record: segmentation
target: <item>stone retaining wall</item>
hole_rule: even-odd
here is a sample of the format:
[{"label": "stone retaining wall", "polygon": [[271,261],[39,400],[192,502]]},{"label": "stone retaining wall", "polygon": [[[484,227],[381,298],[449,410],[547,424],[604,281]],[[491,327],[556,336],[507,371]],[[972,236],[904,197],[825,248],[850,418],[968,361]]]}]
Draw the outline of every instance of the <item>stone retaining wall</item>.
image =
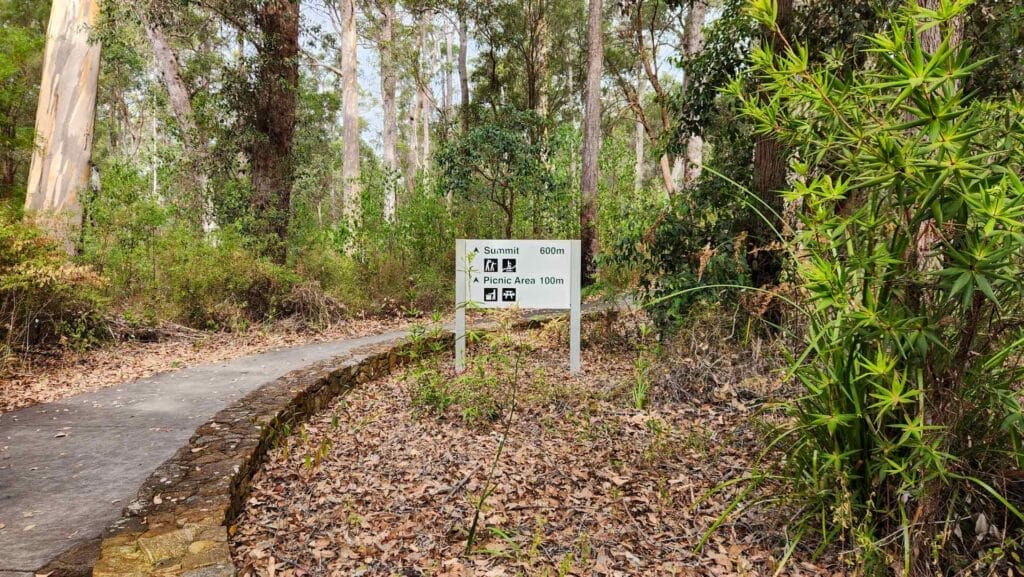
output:
[{"label": "stone retaining wall", "polygon": [[[347,355],[292,372],[256,390],[216,414],[213,419],[198,428],[188,443],[145,480],[136,497],[125,509],[122,518],[97,539],[75,546],[37,572],[38,576],[61,577],[233,577],[235,573],[228,544],[228,532],[249,493],[253,477],[278,438],[360,384],[382,377],[412,358],[412,353],[424,354],[452,349],[454,338],[451,331],[413,341],[406,339],[361,348]],[[558,315],[531,316],[515,323],[515,329],[536,328]],[[617,309],[600,306],[588,308],[587,317],[602,313],[617,317]],[[494,324],[473,327],[477,333],[496,330]]]},{"label": "stone retaining wall", "polygon": [[289,374],[248,394],[199,427],[186,445],[159,467],[145,482],[120,519],[101,538],[83,544],[61,555],[37,573],[56,577],[143,577],[156,575],[170,577],[232,577],[234,573],[228,543],[228,529],[240,511],[254,475],[277,438],[359,384],[382,377],[407,360],[414,346],[436,345],[437,350],[450,348],[454,337],[449,333],[415,345],[405,340],[362,348],[342,358],[324,362]]}]

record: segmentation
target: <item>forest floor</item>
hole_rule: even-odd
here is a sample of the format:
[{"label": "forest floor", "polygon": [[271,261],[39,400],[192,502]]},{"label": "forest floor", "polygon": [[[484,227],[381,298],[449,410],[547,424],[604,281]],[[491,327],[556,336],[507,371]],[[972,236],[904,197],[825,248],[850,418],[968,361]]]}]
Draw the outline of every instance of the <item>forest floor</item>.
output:
[{"label": "forest floor", "polygon": [[[709,497],[708,492],[723,482],[749,473],[772,421],[778,417],[760,409],[784,391],[770,374],[737,370],[737,364],[708,350],[692,358],[679,351],[679,360],[703,365],[708,381],[684,385],[668,371],[656,378],[644,332],[587,322],[584,327],[584,373],[566,376],[567,349],[558,328],[508,333],[506,343],[476,344],[469,369],[462,377],[452,374],[449,356],[425,360],[402,373],[362,386],[313,418],[275,450],[257,476],[245,510],[231,531],[236,565],[243,576],[302,577],[306,575],[442,576],[581,575],[771,575],[787,541],[778,515],[751,506],[721,526],[698,552],[700,540],[743,488],[739,483]],[[843,574],[803,559],[798,551],[782,574],[800,576]],[[484,498],[472,553],[466,553],[469,532],[480,498]],[[646,408],[635,409],[636,383],[650,383]]]},{"label": "forest floor", "polygon": [[313,329],[288,321],[258,325],[243,332],[212,332],[175,327],[162,331],[163,336],[152,342],[133,340],[112,341],[99,347],[81,351],[68,348],[54,348],[19,357],[0,367],[0,414],[41,403],[49,402],[170,371],[208,363],[221,362],[281,348],[313,343],[343,340],[405,328],[424,320],[401,315],[371,317],[355,317],[321,329]]}]

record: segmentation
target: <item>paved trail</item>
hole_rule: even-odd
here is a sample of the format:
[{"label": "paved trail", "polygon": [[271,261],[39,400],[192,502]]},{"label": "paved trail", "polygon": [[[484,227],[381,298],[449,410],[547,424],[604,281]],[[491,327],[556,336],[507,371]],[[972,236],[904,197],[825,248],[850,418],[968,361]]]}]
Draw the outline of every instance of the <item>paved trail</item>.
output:
[{"label": "paved trail", "polygon": [[403,330],[355,339],[287,348],[225,362],[200,366],[162,374],[91,393],[0,415],[0,526],[0,577],[24,577],[76,544],[95,537],[119,517],[144,480],[190,438],[195,429],[231,403],[264,384],[310,364],[349,353],[355,348],[396,340],[408,334]]}]

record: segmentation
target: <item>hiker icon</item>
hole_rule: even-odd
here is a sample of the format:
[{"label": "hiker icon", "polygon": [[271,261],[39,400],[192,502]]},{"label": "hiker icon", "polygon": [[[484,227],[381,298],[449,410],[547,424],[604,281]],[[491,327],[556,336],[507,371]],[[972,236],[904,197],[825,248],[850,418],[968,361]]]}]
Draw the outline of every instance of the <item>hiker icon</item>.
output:
[{"label": "hiker icon", "polygon": [[484,259],[484,272],[498,272],[498,259],[494,258],[495,259]]}]

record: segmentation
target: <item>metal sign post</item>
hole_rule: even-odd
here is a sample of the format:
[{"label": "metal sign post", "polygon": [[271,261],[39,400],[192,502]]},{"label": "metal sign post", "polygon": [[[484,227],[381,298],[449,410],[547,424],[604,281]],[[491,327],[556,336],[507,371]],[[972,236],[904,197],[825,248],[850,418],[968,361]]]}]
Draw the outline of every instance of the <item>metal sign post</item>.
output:
[{"label": "metal sign post", "polygon": [[577,240],[475,240],[457,239],[456,244],[456,280],[455,356],[456,370],[460,372],[465,369],[466,307],[570,310],[570,372],[574,374],[580,370],[581,276],[581,242]]}]

